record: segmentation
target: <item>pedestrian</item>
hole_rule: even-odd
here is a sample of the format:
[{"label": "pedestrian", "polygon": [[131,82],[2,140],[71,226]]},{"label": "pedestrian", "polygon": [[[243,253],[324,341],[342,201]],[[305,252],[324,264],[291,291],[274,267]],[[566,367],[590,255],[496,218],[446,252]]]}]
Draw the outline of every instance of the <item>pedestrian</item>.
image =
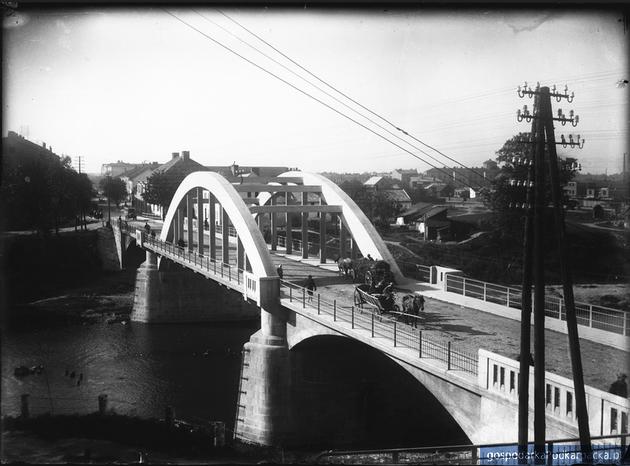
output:
[{"label": "pedestrian", "polygon": [[151,230],[150,234],[151,238],[155,238],[156,236],[156,235],[155,231],[151,229]]},{"label": "pedestrian", "polygon": [[146,233],[149,234],[150,234],[151,230],[151,228],[149,224],[148,225],[148,221],[145,221],[145,223],[144,228]]},{"label": "pedestrian", "polygon": [[374,261],[374,260],[370,254],[369,255],[368,253],[367,258],[369,261]]},{"label": "pedestrian", "polygon": [[616,381],[612,383],[609,389],[609,393],[625,398],[629,397],[628,396],[628,390],[626,380],[627,377],[625,373],[618,373]]},{"label": "pedestrian", "polygon": [[420,309],[422,311],[424,311],[425,301],[425,299],[423,295],[419,295],[419,299]]},{"label": "pedestrian", "polygon": [[282,264],[280,264],[277,269],[277,273],[280,279],[282,280],[283,278],[283,271]]},{"label": "pedestrian", "polygon": [[312,275],[308,275],[308,277],[306,281],[305,288],[307,289],[308,297],[308,301],[311,302],[313,297],[313,291],[317,290],[317,287],[313,278]]}]

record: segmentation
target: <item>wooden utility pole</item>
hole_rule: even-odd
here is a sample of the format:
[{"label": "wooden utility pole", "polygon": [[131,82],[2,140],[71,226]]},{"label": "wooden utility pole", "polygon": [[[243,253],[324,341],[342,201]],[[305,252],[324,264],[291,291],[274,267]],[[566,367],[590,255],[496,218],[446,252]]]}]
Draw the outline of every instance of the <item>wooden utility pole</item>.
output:
[{"label": "wooden utility pole", "polygon": [[[519,397],[518,451],[519,455],[519,463],[527,463],[527,457],[529,426],[529,381],[531,345],[530,333],[532,305],[531,299],[532,283],[532,265],[533,253],[532,249],[533,223],[532,209],[528,207],[532,204],[532,194],[533,168],[532,163],[528,163],[526,202],[527,210],[524,231],[524,242],[523,271],[521,301],[521,325],[520,334],[521,338],[519,372],[520,376],[518,389]],[[538,130],[539,121],[535,118],[532,123],[532,129],[530,135],[530,142],[534,140]],[[532,145],[531,150],[530,161],[535,160],[535,154],[536,146]],[[534,106],[534,114],[537,110],[539,99],[536,95]]]},{"label": "wooden utility pole", "polygon": [[[519,397],[519,444],[520,462],[526,462],[528,435],[528,407],[529,397],[528,384],[529,364],[531,292],[532,274],[535,282],[534,299],[534,451],[536,464],[545,463],[545,410],[546,404],[544,322],[545,318],[544,239],[545,212],[547,208],[545,177],[545,165],[548,164],[557,242],[558,246],[571,360],[575,393],[576,409],[583,462],[590,462],[592,454],[576,315],[575,310],[571,275],[568,266],[562,202],[554,128],[554,121],[560,121],[564,127],[568,121],[575,127],[580,119],[571,111],[568,118],[559,109],[557,119],[552,115],[551,96],[559,102],[564,98],[570,103],[573,99],[573,93],[569,96],[566,87],[563,94],[545,87],[528,88],[526,82],[524,90],[518,89],[518,96],[535,96],[534,113],[530,113],[525,105],[522,113],[517,111],[518,121],[533,121],[530,141],[533,155],[529,162],[528,181],[524,184],[527,188],[527,218],[525,223],[521,334]],[[582,148],[584,142],[569,136],[569,144],[563,135],[561,145]],[[531,164],[534,168],[534,205],[533,222],[531,212]],[[533,229],[533,250],[530,242]]]}]

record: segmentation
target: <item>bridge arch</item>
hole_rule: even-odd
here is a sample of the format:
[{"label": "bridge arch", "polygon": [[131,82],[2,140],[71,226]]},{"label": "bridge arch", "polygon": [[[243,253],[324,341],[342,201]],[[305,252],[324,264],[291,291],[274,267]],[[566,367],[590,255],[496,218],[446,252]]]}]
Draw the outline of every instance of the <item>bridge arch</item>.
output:
[{"label": "bridge arch", "polygon": [[339,335],[324,334],[308,336],[293,344],[290,351],[291,369],[294,378],[291,411],[300,413],[294,429],[307,439],[295,439],[298,445],[313,438],[333,447],[340,447],[347,443],[357,447],[391,447],[426,444],[443,444],[445,438],[454,443],[460,444],[471,443],[470,437],[433,391],[397,361],[376,349],[355,340]]},{"label": "bridge arch", "polygon": [[[359,249],[364,256],[370,255],[376,259],[382,259],[389,263],[398,283],[403,280],[403,275],[391,253],[371,222],[354,201],[338,186],[324,176],[307,172],[289,171],[279,175],[279,178],[286,177],[302,177],[304,184],[321,186],[321,197],[330,205],[340,205],[342,209],[342,216]],[[274,194],[273,192],[263,192],[258,195],[260,205],[267,204]]]},{"label": "bridge arch", "polygon": [[179,206],[185,199],[189,192],[197,188],[201,188],[210,192],[227,213],[242,243],[252,268],[252,273],[259,277],[278,277],[262,234],[259,230],[253,217],[240,195],[225,178],[215,172],[194,172],[187,176],[180,184],[169,206],[164,222],[167,227],[161,230],[160,240],[166,241],[172,232],[175,216]]}]

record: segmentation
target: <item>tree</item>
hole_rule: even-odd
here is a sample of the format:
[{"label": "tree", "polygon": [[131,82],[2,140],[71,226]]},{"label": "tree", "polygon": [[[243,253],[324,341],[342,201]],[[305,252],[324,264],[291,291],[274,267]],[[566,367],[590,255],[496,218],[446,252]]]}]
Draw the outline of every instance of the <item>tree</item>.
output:
[{"label": "tree", "polygon": [[[527,165],[518,162],[518,158],[532,158],[532,145],[528,143],[529,133],[520,133],[506,141],[502,148],[496,152],[496,160],[500,168],[499,172],[493,181],[491,189],[482,191],[481,196],[485,204],[493,213],[493,224],[503,237],[512,241],[522,241],[522,236],[525,214],[525,210],[521,207],[526,201],[526,190],[523,184],[527,179]],[[558,157],[559,171],[559,181],[562,187],[575,176],[576,172],[572,167],[576,159]],[[547,167],[545,167],[545,206],[551,202],[551,187]],[[553,218],[546,221],[546,225],[553,225]],[[511,179],[521,183],[512,186]]]},{"label": "tree", "polygon": [[99,183],[99,188],[101,192],[118,206],[121,201],[126,198],[127,194],[127,189],[124,181],[119,178],[113,178],[110,176],[101,179]]},{"label": "tree", "polygon": [[151,204],[162,206],[163,218],[181,180],[174,179],[163,171],[156,171],[147,178],[144,191],[142,194],[144,201]]}]

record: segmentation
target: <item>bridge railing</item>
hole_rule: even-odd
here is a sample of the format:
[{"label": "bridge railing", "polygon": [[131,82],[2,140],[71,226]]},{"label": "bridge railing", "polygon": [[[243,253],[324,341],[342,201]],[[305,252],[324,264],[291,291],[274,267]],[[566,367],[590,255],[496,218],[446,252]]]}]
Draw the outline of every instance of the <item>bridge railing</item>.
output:
[{"label": "bridge railing", "polygon": [[[480,465],[517,464],[518,444],[513,443],[502,443],[467,445],[453,445],[382,449],[358,450],[329,450],[321,453],[312,459],[312,464],[455,464]],[[577,463],[586,464],[597,463],[620,464],[630,439],[630,434],[625,434],[590,437],[593,451],[593,458],[582,461],[580,456],[581,450],[580,438],[571,438],[548,440],[545,446],[545,458],[543,464],[549,465],[556,464],[573,464]],[[528,464],[533,464],[533,444],[528,444]]]},{"label": "bridge railing", "polygon": [[[509,287],[480,281],[456,275],[446,275],[446,291],[512,308],[521,309],[521,289],[517,287]],[[575,306],[577,321],[581,325],[622,335],[630,336],[630,312],[584,303],[576,302]],[[545,316],[566,321],[566,307],[563,298],[549,297],[545,298]]]},{"label": "bridge railing", "polygon": [[366,309],[316,293],[309,294],[309,289],[281,279],[280,284],[280,297],[299,304],[305,309],[318,314],[331,316],[333,320],[350,324],[352,329],[360,329],[368,331],[371,338],[382,338],[387,340],[395,347],[403,347],[416,351],[419,358],[435,359],[446,363],[448,370],[459,370],[476,376],[478,372],[478,358],[477,354],[468,353],[455,347],[450,341],[444,341],[428,335],[420,330],[414,329],[409,325],[379,314],[374,309]]},{"label": "bridge railing", "polygon": [[181,262],[185,262],[223,279],[233,283],[238,286],[246,286],[246,293],[248,297],[257,298],[257,285],[251,281],[255,281],[255,277],[243,270],[233,265],[212,258],[208,255],[199,254],[199,251],[191,251],[184,247],[180,246],[151,237],[143,233],[142,238],[143,243],[151,246],[151,249],[165,257]]}]

